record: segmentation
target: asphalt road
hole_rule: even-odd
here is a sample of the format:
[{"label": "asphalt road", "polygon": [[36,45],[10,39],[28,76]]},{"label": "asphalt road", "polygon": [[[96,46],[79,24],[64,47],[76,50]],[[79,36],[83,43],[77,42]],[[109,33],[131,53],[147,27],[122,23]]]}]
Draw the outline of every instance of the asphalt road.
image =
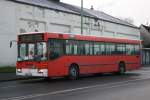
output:
[{"label": "asphalt road", "polygon": [[25,80],[6,82],[1,82],[0,85],[0,100],[150,100],[150,67],[146,67],[148,68],[140,68],[142,69],[136,71],[128,72],[124,75],[116,75],[108,74],[97,76],[86,76],[82,77],[78,80],[71,81],[63,78],[50,80],[49,81],[42,79],[37,79]]}]

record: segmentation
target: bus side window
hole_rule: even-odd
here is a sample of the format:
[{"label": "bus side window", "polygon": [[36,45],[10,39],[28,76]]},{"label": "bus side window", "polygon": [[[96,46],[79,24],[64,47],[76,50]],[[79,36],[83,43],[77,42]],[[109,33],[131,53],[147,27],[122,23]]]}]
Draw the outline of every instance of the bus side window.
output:
[{"label": "bus side window", "polygon": [[49,40],[49,55],[50,59],[55,59],[63,55],[64,51],[63,44],[64,46],[64,44],[63,40],[51,39],[53,40]]},{"label": "bus side window", "polygon": [[90,42],[86,42],[85,45],[85,55],[90,55]]},{"label": "bus side window", "polygon": [[115,45],[116,44],[112,43],[110,45],[110,54],[114,54],[115,50]]},{"label": "bus side window", "polygon": [[134,45],[135,51],[135,55],[139,55],[140,53],[140,45]]},{"label": "bus side window", "polygon": [[126,54],[129,55],[134,55],[135,54],[134,45],[127,44],[126,47]]},{"label": "bus side window", "polygon": [[78,41],[78,55],[85,55],[85,41]]},{"label": "bus side window", "polygon": [[93,55],[93,42],[88,43],[90,44],[90,55]]},{"label": "bus side window", "polygon": [[103,55],[107,54],[106,53],[106,44],[105,43],[101,43],[100,48],[102,56]]},{"label": "bus side window", "polygon": [[115,44],[111,43],[107,43],[106,46],[106,54],[109,55],[114,53],[115,51]]},{"label": "bus side window", "polygon": [[77,55],[78,42],[73,40],[66,40],[65,49],[66,47],[65,53],[69,55]]},{"label": "bus side window", "polygon": [[117,44],[116,47],[116,54],[125,54],[126,50],[126,48],[125,44]]},{"label": "bus side window", "polygon": [[66,40],[65,47],[66,47],[65,52],[65,54],[72,54],[72,45],[71,45],[69,40]]},{"label": "bus side window", "polygon": [[100,46],[98,42],[95,42],[94,45],[94,55],[99,55],[100,53]]}]

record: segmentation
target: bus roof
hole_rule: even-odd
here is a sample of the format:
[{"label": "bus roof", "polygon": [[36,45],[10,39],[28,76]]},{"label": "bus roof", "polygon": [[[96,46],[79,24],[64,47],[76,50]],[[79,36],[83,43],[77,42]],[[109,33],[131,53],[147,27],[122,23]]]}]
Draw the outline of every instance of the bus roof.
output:
[{"label": "bus roof", "polygon": [[60,33],[49,33],[48,31],[47,36],[47,38],[52,38],[65,39],[80,40],[92,41],[107,42],[122,43],[133,43],[134,44],[141,43],[141,40],[128,39],[124,38],[118,38],[106,37],[98,36],[84,35],[77,34],[63,33],[64,34]]},{"label": "bus roof", "polygon": [[81,40],[92,41],[105,42],[120,43],[127,43],[140,44],[141,42],[141,40],[137,40],[124,38],[119,38],[107,37],[101,36],[87,35],[75,34],[71,33],[67,33],[53,32],[31,32],[27,33],[22,33],[17,35],[23,35],[36,34],[40,34],[40,33],[45,35],[45,37],[48,41],[49,38],[62,39],[70,39],[75,40],[79,40],[83,41]]}]

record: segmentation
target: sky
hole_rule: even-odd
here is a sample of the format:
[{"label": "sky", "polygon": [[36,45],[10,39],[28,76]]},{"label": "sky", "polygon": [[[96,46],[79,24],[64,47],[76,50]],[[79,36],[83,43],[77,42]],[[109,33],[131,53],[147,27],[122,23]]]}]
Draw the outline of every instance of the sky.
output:
[{"label": "sky", "polygon": [[[99,10],[104,12],[115,17],[121,18],[125,19],[123,18],[128,18],[134,21],[134,24],[138,26],[142,24],[149,25],[150,23],[150,0],[83,0],[84,4],[84,8],[91,8],[91,5],[93,5],[95,10]],[[61,2],[63,2],[79,6],[81,5],[81,0],[61,0]]]}]

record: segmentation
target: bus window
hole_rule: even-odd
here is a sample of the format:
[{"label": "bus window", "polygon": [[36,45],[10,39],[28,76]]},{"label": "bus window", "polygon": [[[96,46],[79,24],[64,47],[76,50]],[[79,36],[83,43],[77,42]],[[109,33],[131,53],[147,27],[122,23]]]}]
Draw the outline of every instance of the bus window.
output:
[{"label": "bus window", "polygon": [[66,54],[72,54],[72,52],[73,44],[72,46],[69,40],[66,40]]},{"label": "bus window", "polygon": [[27,55],[27,45],[24,43],[20,44],[19,43],[18,50],[18,61],[28,60]]},{"label": "bus window", "polygon": [[49,50],[48,48],[49,52],[48,55],[49,53],[49,58],[51,59],[55,59],[63,55],[64,53],[64,41],[62,40],[53,39],[49,40]]},{"label": "bus window", "polygon": [[96,42],[95,44],[94,42],[94,55],[102,55],[106,54],[105,47],[105,43],[100,43]]},{"label": "bus window", "polygon": [[134,46],[129,44],[127,44],[126,47],[126,54],[129,55],[133,55],[134,53]]},{"label": "bus window", "polygon": [[115,44],[111,43],[107,43],[106,46],[106,54],[108,54],[109,55],[114,53],[115,51]]},{"label": "bus window", "polygon": [[85,41],[79,41],[78,48],[78,55],[85,55]]},{"label": "bus window", "polygon": [[35,51],[35,44],[28,44],[28,52],[29,60],[33,60],[34,59]]},{"label": "bus window", "polygon": [[112,55],[115,51],[115,44],[111,44],[110,47],[111,51],[111,53]]},{"label": "bus window", "polygon": [[71,55],[77,55],[78,51],[77,53],[78,46],[78,42],[73,40],[66,40],[66,54]]},{"label": "bus window", "polygon": [[47,59],[47,50],[46,43],[44,42],[38,42],[37,44],[37,48],[36,55],[35,59],[38,60],[42,61]]},{"label": "bus window", "polygon": [[100,46],[100,51],[102,55],[105,55],[106,53],[105,43],[101,43]]},{"label": "bus window", "polygon": [[135,55],[139,55],[140,53],[140,46],[138,45],[134,45],[135,51]]},{"label": "bus window", "polygon": [[131,55],[135,55],[135,50],[134,45],[131,45],[130,50],[131,48]]},{"label": "bus window", "polygon": [[94,45],[94,55],[99,55],[100,53],[100,47],[98,42],[95,42]]},{"label": "bus window", "polygon": [[93,42],[88,43],[90,44],[90,55],[93,55]]},{"label": "bus window", "polygon": [[87,42],[85,44],[85,55],[90,55],[90,44],[91,43]]},{"label": "bus window", "polygon": [[126,49],[125,48],[125,44],[117,44],[116,47],[116,54],[125,54]]}]

